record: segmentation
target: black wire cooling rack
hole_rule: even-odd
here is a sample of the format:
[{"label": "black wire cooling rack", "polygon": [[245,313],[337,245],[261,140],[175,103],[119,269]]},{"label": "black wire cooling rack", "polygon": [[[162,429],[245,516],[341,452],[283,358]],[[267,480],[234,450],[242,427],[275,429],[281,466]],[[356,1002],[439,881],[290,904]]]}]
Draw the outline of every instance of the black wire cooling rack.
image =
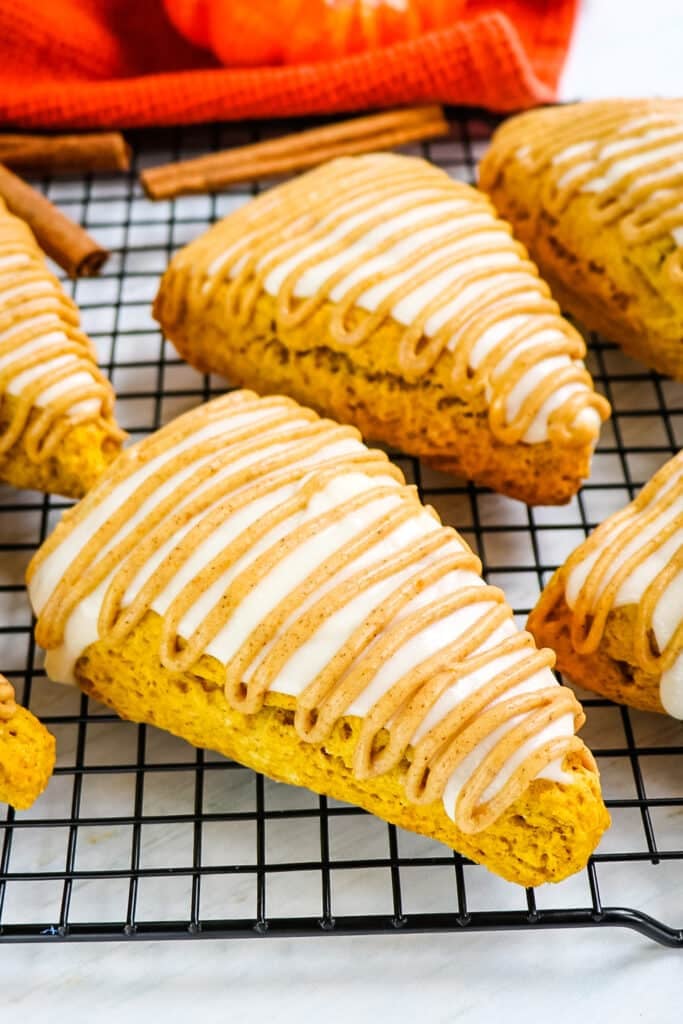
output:
[{"label": "black wire cooling rack", "polygon": [[[529,890],[505,883],[436,842],[391,827],[355,808],[274,783],[216,755],[195,749],[153,728],[125,723],[73,690],[48,683],[32,635],[32,620],[22,581],[26,564],[67,502],[0,487],[0,668],[14,683],[20,699],[44,720],[58,740],[58,766],[47,792],[28,813],[7,812],[0,824],[0,941],[37,941],[341,934],[626,926],[666,945],[683,947],[683,727],[668,718],[634,712],[582,693],[589,718],[583,734],[597,756],[613,825],[585,871],[558,885]],[[154,204],[146,201],[136,180],[140,167],[266,136],[269,126],[215,126],[134,134],[135,165],[129,176],[38,182],[49,196],[114,252],[101,277],[68,284],[118,393],[118,418],[136,439],[225,388],[221,380],[201,376],[180,362],[151,319],[150,306],[159,278],[173,251],[252,195],[257,187]],[[612,402],[615,417],[604,429],[590,481],[568,507],[533,509],[433,471],[397,453],[396,461],[445,520],[458,528],[481,556],[488,580],[504,588],[521,624],[550,573],[601,519],[628,501],[644,481],[683,444],[683,387],[647,372],[607,344],[592,338],[590,362],[597,384]],[[452,137],[417,150],[458,177],[470,180],[494,122],[486,114],[452,111]],[[295,129],[295,123],[280,123],[271,133]]]}]

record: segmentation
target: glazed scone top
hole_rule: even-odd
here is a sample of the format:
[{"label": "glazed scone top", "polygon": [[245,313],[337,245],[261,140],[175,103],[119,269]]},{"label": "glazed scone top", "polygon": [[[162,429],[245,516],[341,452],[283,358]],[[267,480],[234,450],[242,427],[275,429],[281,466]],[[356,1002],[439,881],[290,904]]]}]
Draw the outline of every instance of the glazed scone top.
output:
[{"label": "glazed scone top", "polygon": [[[424,804],[442,798],[447,812],[465,832],[477,832],[497,818],[536,777],[571,782],[561,763],[571,750],[592,767],[590,756],[573,730],[584,718],[574,696],[552,676],[553,653],[537,650],[529,634],[518,631],[501,592],[481,581],[480,563],[454,530],[442,526],[383,453],[366,449],[354,428],[336,425],[283,398],[260,399],[245,391],[229,394],[191,412],[124,453],[81,503],[68,512],[29,570],[29,592],[38,617],[37,639],[48,651],[46,666],[51,678],[73,682],[78,658],[98,639],[121,642],[150,610],[163,617],[160,660],[171,671],[197,670],[205,655],[225,666],[225,694],[230,706],[246,714],[258,713],[271,691],[296,698],[295,727],[303,740],[323,743],[337,722],[348,714],[362,720],[352,768],[363,779],[391,770],[413,749],[405,787],[408,800]],[[386,729],[389,743],[376,745]]]},{"label": "glazed scone top", "polygon": [[[523,248],[483,195],[422,160],[382,154],[337,160],[259,197],[221,222],[176,257],[171,266],[184,269],[182,289],[191,281],[190,302],[211,304],[220,288],[228,284],[226,301],[229,318],[237,327],[250,323],[263,292],[276,300],[276,325],[283,330],[304,326],[327,304],[331,306],[326,344],[342,353],[361,345],[388,320],[403,328],[396,356],[398,371],[409,384],[421,380],[441,360],[447,360],[454,394],[465,399],[483,394],[489,405],[489,427],[501,441],[537,443],[548,439],[580,445],[594,442],[610,407],[596,394],[582,361],[586,349],[580,336],[564,318]],[[358,320],[356,309],[368,314]]]},{"label": "glazed scone top", "polygon": [[683,279],[683,100],[605,100],[530,112],[510,121],[497,131],[492,147],[482,163],[481,184],[486,190],[511,160],[519,160],[532,179],[542,176],[541,205],[559,217],[578,194],[592,196],[590,210],[596,222],[605,225],[617,223],[625,244],[637,245],[668,237],[674,244],[664,268],[679,284]]},{"label": "glazed scone top", "polygon": [[639,668],[661,678],[660,696],[662,705],[672,716],[683,719],[683,455],[682,451],[660,469],[630,505],[605,521],[571,557],[564,568],[566,602],[573,611],[572,641],[577,652],[586,653],[596,650],[603,634],[609,613],[613,608],[634,605],[637,609],[633,638],[633,649]]},{"label": "glazed scone top", "polygon": [[[0,435],[0,458],[24,433],[26,453],[35,461],[45,460],[57,449],[64,434],[80,422],[97,422],[113,439],[122,440],[125,436],[112,420],[114,397],[110,384],[97,368],[95,353],[90,341],[79,329],[78,311],[44,263],[44,258],[27,224],[9,213],[0,198],[0,403],[4,393],[16,399],[9,427]],[[39,414],[27,429],[28,418],[34,408]]]},{"label": "glazed scone top", "polygon": [[10,682],[0,673],[0,723],[4,721],[9,721],[16,712],[17,708],[14,689]]}]

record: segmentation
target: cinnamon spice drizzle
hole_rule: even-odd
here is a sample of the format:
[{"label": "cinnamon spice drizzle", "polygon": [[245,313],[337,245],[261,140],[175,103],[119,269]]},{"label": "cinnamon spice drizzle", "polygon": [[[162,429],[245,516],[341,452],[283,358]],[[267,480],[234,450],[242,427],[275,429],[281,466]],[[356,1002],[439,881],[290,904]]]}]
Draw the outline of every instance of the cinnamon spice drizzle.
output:
[{"label": "cinnamon spice drizzle", "polygon": [[[0,434],[0,460],[22,436],[27,457],[36,462],[44,461],[55,452],[66,433],[79,423],[96,422],[112,439],[121,440],[126,436],[112,420],[114,395],[110,384],[97,368],[95,351],[90,341],[80,329],[77,307],[63,291],[58,280],[46,269],[43,256],[27,226],[8,212],[0,199],[0,405],[9,394],[14,400],[9,426]],[[44,399],[45,393],[54,388],[56,392]],[[19,384],[23,374],[29,378]]]},{"label": "cinnamon spice drizzle", "polygon": [[[593,770],[592,758],[573,730],[583,722],[582,709],[570,691],[558,685],[549,670],[555,659],[549,650],[538,651],[529,633],[517,631],[501,591],[480,580],[481,564],[454,530],[442,526],[383,453],[365,448],[356,430],[323,420],[285,398],[260,399],[245,391],[233,392],[191,412],[125,452],[81,503],[68,513],[28,568],[29,589],[38,616],[37,641],[74,669],[90,642],[121,643],[150,611],[163,616],[159,660],[169,672],[201,672],[201,659],[208,655],[224,664],[225,697],[230,706],[248,715],[259,714],[272,690],[296,696],[294,727],[302,740],[321,745],[344,716],[361,718],[351,768],[363,780],[406,764],[405,783],[408,800],[427,804],[443,797],[454,772],[474,753],[454,807],[445,807],[463,832],[486,829],[537,777],[573,751]],[[85,601],[98,626],[92,638],[69,626]]]},{"label": "cinnamon spice drizzle", "polygon": [[[574,199],[588,194],[591,214],[596,222],[605,226],[617,224],[626,245],[641,245],[672,235],[683,227],[683,99],[607,100],[536,112],[514,120],[497,132],[494,146],[486,157],[486,179],[495,179],[510,161],[520,161],[530,176],[543,178],[539,206],[560,218]],[[671,238],[676,244],[667,257],[663,268],[677,281],[683,281],[683,239]]]},{"label": "cinnamon spice drizzle", "polygon": [[18,709],[15,701],[15,692],[13,687],[10,683],[4,676],[0,674],[0,722],[9,721]]},{"label": "cinnamon spice drizzle", "polygon": [[[583,339],[563,317],[524,249],[482,194],[422,161],[390,155],[340,159],[261,196],[220,223],[174,259],[165,297],[170,322],[183,316],[185,305],[208,306],[220,299],[230,328],[240,333],[252,323],[261,294],[274,295],[278,335],[306,325],[328,303],[330,307],[324,344],[343,353],[364,345],[382,324],[390,320],[403,326],[396,356],[398,373],[408,382],[417,382],[446,359],[452,392],[466,401],[483,393],[489,403],[489,424],[496,438],[510,444],[523,440],[548,401],[561,387],[570,386],[565,399],[547,413],[547,437],[565,444],[582,445],[592,442],[610,409],[605,399],[594,392],[591,379],[581,361],[586,354]],[[540,363],[560,356],[560,362],[541,368]],[[436,280],[441,286],[430,297],[429,286]],[[360,319],[352,314],[360,308],[367,313]]]},{"label": "cinnamon spice drizzle", "polygon": [[[655,475],[630,505],[604,522],[570,558],[564,569],[572,608],[572,643],[578,653],[593,653],[600,644],[610,612],[620,603],[619,591],[626,583],[667,545],[676,544],[674,554],[661,559],[663,563],[640,590],[633,635],[633,652],[637,665],[652,675],[660,676],[673,666],[683,651],[683,607],[681,607],[678,625],[666,643],[658,646],[653,618],[669,587],[683,572],[683,451]],[[574,574],[588,563],[588,571],[574,596],[577,584]]]}]

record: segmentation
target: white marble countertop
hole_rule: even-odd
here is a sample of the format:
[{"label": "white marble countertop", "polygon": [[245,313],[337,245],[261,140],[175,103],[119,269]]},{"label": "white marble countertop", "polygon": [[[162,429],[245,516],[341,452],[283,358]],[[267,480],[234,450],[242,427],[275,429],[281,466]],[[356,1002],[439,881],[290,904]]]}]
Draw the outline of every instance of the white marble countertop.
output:
[{"label": "white marble countertop", "polygon": [[11,1022],[43,1020],[52,1006],[59,1007],[60,1019],[71,1024],[110,1022],[175,1024],[189,1020],[234,1020],[244,1024],[292,1024],[296,1021],[337,1021],[377,1022],[422,1020],[431,1024],[496,1024],[527,1024],[548,1019],[555,1024],[572,1024],[585,1020],[674,1024],[680,1020],[681,952],[661,949],[627,932],[573,932],[498,934],[285,940],[212,941],[130,945],[73,945],[3,948],[0,954],[0,976],[3,980],[2,1017]]},{"label": "white marble countertop", "polygon": [[[201,941],[0,946],[0,1019],[5,1023],[42,1021],[55,1012],[68,1024],[149,1021],[170,1024],[191,1019],[233,1019],[245,1024],[324,1020],[463,1022],[467,1024],[532,1022],[551,1017],[553,1024],[588,1019],[670,1023],[680,1021],[682,953],[661,948],[632,932],[606,929],[589,931],[328,938],[295,940]],[[679,0],[586,0],[563,81],[562,96],[569,97],[683,93],[683,15]],[[683,878],[670,884],[680,906]]]}]

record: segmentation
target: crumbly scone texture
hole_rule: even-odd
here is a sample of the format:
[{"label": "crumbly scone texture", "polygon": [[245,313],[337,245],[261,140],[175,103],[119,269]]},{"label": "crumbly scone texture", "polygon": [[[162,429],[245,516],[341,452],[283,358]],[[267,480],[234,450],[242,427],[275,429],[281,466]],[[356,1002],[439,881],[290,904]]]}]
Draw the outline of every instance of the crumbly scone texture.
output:
[{"label": "crumbly scone texture", "polygon": [[0,721],[0,802],[8,803],[17,810],[27,810],[46,788],[55,764],[55,739],[36,717],[23,707],[18,707],[8,721]]},{"label": "crumbly scone texture", "polygon": [[601,644],[597,650],[588,654],[577,653],[572,643],[571,630],[573,614],[565,599],[563,572],[559,570],[545,589],[538,603],[529,616],[527,627],[539,646],[548,646],[557,654],[557,669],[578,685],[616,702],[644,710],[665,713],[660,698],[660,677],[646,672],[637,664],[633,651],[633,640],[637,610],[635,604],[612,609],[608,616]]},{"label": "crumbly scone texture", "polygon": [[679,284],[664,271],[665,261],[676,248],[673,236],[656,239],[646,244],[624,244],[618,221],[601,225],[592,214],[593,195],[577,194],[558,218],[544,202],[545,174],[530,174],[522,159],[499,160],[499,147],[508,147],[516,141],[522,153],[529,132],[545,131],[550,139],[563,119],[571,117],[571,107],[527,112],[509,120],[494,134],[491,145],[479,168],[479,187],[489,195],[500,215],[512,223],[516,234],[525,245],[561,307],[588,327],[617,343],[628,355],[665,374],[683,380],[683,294]]},{"label": "crumbly scone texture", "polygon": [[[531,505],[565,504],[572,498],[590,472],[592,446],[570,447],[548,442],[536,444],[506,444],[499,441],[489,427],[484,395],[465,401],[454,396],[448,386],[450,367],[448,359],[441,360],[427,379],[411,386],[398,374],[394,357],[403,328],[393,321],[385,322],[364,345],[353,350],[353,359],[324,345],[333,306],[326,303],[305,325],[276,334],[274,298],[261,294],[252,323],[245,329],[231,329],[221,299],[227,285],[217,291],[216,299],[200,318],[189,318],[185,309],[177,317],[168,314],[164,280],[154,306],[154,314],[183,359],[202,372],[220,372],[234,385],[252,388],[262,394],[286,394],[338,420],[357,426],[366,440],[379,441],[418,457],[440,470],[469,478]],[[354,322],[368,316],[362,309],[353,311]]]},{"label": "crumbly scone texture", "polygon": [[103,639],[87,648],[76,666],[76,677],[83,691],[113,708],[122,718],[157,725],[199,747],[215,750],[273,778],[358,805],[392,823],[439,840],[509,880],[526,886],[560,880],[582,868],[610,822],[601,797],[597,775],[583,767],[577,755],[567,755],[564,767],[572,776],[571,785],[536,779],[500,819],[479,834],[463,835],[447,815],[440,800],[426,807],[406,803],[403,779],[408,763],[369,781],[359,781],[353,774],[350,765],[360,719],[343,717],[323,745],[301,741],[293,725],[294,699],[272,692],[264,709],[249,717],[230,708],[220,682],[223,666],[209,658],[203,658],[193,672],[174,673],[162,667],[158,655],[163,619],[150,611],[123,643],[115,646]]},{"label": "crumbly scone texture", "polygon": [[[56,453],[43,461],[37,463],[26,454],[22,436],[4,455],[0,455],[0,480],[21,489],[33,489],[77,499],[85,495],[120,451],[120,443],[115,440],[96,423],[90,422],[75,425],[64,437]],[[0,434],[9,426],[17,399],[10,395],[5,395],[0,404]],[[29,416],[28,427],[39,414],[35,409]]]}]

